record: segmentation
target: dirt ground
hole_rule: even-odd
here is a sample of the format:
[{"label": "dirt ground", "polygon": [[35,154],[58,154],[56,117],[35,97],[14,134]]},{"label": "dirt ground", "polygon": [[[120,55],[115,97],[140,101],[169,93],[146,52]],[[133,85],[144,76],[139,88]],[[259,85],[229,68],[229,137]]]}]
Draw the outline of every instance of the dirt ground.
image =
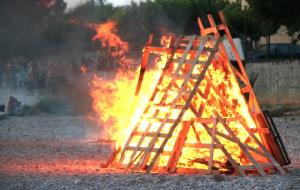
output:
[{"label": "dirt ground", "polygon": [[171,175],[161,174],[129,174],[119,173],[113,170],[103,169],[100,166],[102,158],[108,154],[107,149],[104,145],[99,145],[96,141],[101,133],[101,129],[88,123],[83,117],[67,116],[32,116],[30,117],[11,117],[7,119],[0,119],[0,190],[55,189],[65,189],[69,190],[86,189],[256,189],[272,189],[281,190],[300,189],[300,117],[296,116],[280,118],[275,118],[278,129],[284,141],[292,162],[287,175],[271,175],[267,177],[253,176],[244,177],[234,176],[219,176],[181,175],[175,174]]}]

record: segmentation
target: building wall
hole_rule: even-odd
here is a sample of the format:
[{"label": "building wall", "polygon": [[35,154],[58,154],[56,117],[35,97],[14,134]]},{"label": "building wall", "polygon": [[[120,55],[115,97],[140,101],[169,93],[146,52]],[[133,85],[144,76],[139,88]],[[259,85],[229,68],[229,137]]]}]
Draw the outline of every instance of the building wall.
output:
[{"label": "building wall", "polygon": [[246,64],[246,69],[249,77],[255,73],[260,73],[256,81],[254,88],[255,93],[258,98],[259,102],[266,105],[289,104],[296,104],[300,105],[300,60],[295,60],[291,61],[287,60],[280,60],[276,61],[264,62],[254,63],[250,63]]}]

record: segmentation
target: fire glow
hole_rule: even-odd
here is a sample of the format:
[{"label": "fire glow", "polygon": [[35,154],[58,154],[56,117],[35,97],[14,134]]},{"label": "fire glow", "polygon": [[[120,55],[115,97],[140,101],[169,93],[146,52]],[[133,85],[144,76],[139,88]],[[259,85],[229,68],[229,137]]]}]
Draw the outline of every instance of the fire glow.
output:
[{"label": "fire glow", "polygon": [[102,46],[110,49],[114,49],[114,51],[109,51],[111,56],[118,60],[119,67],[113,79],[109,79],[95,75],[93,79],[90,83],[91,91],[90,93],[93,100],[93,108],[99,117],[99,124],[104,127],[103,138],[115,140],[118,149],[120,149],[126,140],[129,133],[131,132],[130,123],[136,119],[143,110],[143,105],[149,95],[152,91],[156,81],[161,73],[155,69],[149,72],[146,78],[144,87],[142,91],[143,93],[138,97],[134,96],[134,92],[138,75],[138,67],[136,70],[130,69],[133,62],[126,54],[129,50],[128,43],[122,40],[117,34],[116,22],[109,21],[101,24],[90,24],[89,26],[96,31],[96,35],[91,39],[94,41],[99,40]]},{"label": "fire glow", "polygon": [[[114,78],[110,80],[105,79],[100,76],[95,76],[91,83],[91,95],[93,99],[93,109],[98,113],[101,124],[105,129],[104,137],[115,140],[118,148],[121,148],[132,130],[132,126],[139,118],[149,97],[157,83],[157,81],[167,60],[166,54],[160,56],[155,65],[160,66],[148,72],[143,82],[143,88],[139,97],[134,97],[134,93],[138,77],[138,71],[124,71],[121,66]],[[224,93],[235,109],[243,118],[247,118],[247,124],[252,128],[256,126],[251,118],[246,104],[241,93],[235,77],[220,64],[215,63],[210,66],[208,71],[209,77],[217,88]],[[95,28],[97,33],[92,40],[100,40],[102,45],[109,48],[113,47],[121,51],[111,55],[114,57],[120,55],[124,56],[124,52],[128,51],[128,43],[121,40],[116,33],[116,24],[110,21],[108,23],[100,24]],[[207,157],[210,152],[197,152],[187,149],[182,155],[180,163],[195,167],[196,163],[192,164],[192,161],[200,157]],[[212,94],[206,99],[219,109],[218,111],[223,114],[222,117],[227,118],[232,116],[232,113],[228,112],[226,106],[219,103],[216,94]],[[230,123],[230,127],[236,131],[240,139],[247,140],[247,132],[237,123]],[[226,142],[233,157],[241,161],[239,147],[230,142]],[[178,127],[165,149],[172,150],[178,133],[181,127]],[[216,151],[215,155],[216,159],[224,163],[226,162],[225,157],[221,151]],[[195,134],[189,132],[187,140],[188,143],[195,143]],[[203,143],[209,143],[211,140],[209,135],[201,135],[201,139]],[[184,115],[183,120],[189,120],[194,117],[193,113],[189,111]],[[166,47],[169,42],[168,36],[162,36],[161,44]],[[172,102],[177,94],[168,97],[166,104]],[[210,117],[212,113],[207,108],[203,116]],[[140,127],[141,132],[146,129],[147,122],[144,122]],[[165,165],[168,160],[160,159],[160,165]],[[169,76],[163,83],[166,85],[171,78]],[[202,85],[199,90],[204,91],[205,85]],[[167,113],[161,112],[159,116],[163,116]],[[143,144],[145,146],[150,142],[144,141]],[[208,57],[201,57],[203,62]],[[201,131],[201,134],[205,134],[205,131]],[[217,125],[220,129],[223,126]],[[169,110],[166,107],[166,112]],[[157,122],[158,127],[160,122]],[[176,115],[174,110],[173,114]],[[154,127],[152,130],[155,131]]]},{"label": "fire glow", "polygon": [[[133,167],[151,171],[154,164],[153,172],[158,172],[160,167],[172,173],[178,168],[204,170],[212,172],[213,168],[217,168],[218,172],[232,173],[236,167],[241,175],[246,175],[240,167],[248,167],[254,165],[261,175],[266,175],[258,163],[267,165],[269,161],[282,173],[284,172],[272,157],[266,153],[267,149],[263,147],[263,140],[260,133],[255,134],[250,131],[257,131],[260,127],[253,115],[245,98],[238,80],[224,50],[220,51],[212,50],[218,48],[222,42],[220,38],[206,37],[207,41],[201,41],[202,38],[189,37],[191,46],[195,48],[202,43],[205,48],[213,51],[204,51],[195,59],[195,54],[179,51],[169,52],[176,36],[172,34],[166,34],[161,37],[161,48],[146,46],[143,50],[143,56],[149,56],[149,52],[155,55],[152,66],[143,64],[144,58],[142,56],[142,65],[136,69],[132,69],[133,60],[129,59],[127,55],[130,44],[122,40],[117,34],[116,23],[109,21],[107,23],[86,25],[96,31],[93,41],[99,40],[102,46],[109,49],[110,56],[117,60],[120,66],[114,77],[110,79],[95,75],[90,84],[91,96],[93,100],[93,109],[98,115],[99,125],[104,127],[103,138],[114,140],[119,151],[114,160],[118,165],[124,165],[127,169]],[[193,76],[203,76],[196,89]],[[138,95],[135,97],[136,87],[142,80]],[[142,70],[147,68],[147,72],[141,77]],[[195,60],[204,64],[191,64]],[[179,142],[183,142],[184,146],[177,147]],[[187,91],[188,95],[181,95],[182,91]],[[185,62],[179,61],[184,56]],[[188,44],[180,45],[188,48]],[[249,154],[247,149],[254,151]],[[214,59],[215,55],[219,59]],[[258,107],[255,111],[260,111]]]}]

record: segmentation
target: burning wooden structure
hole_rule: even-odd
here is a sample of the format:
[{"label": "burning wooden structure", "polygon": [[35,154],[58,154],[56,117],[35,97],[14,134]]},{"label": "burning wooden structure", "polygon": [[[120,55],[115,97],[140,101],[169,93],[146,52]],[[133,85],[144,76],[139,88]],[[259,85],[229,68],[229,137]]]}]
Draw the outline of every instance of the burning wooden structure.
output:
[{"label": "burning wooden structure", "polygon": [[[166,56],[165,64],[157,84],[143,112],[132,128],[131,133],[119,154],[113,162],[114,165],[123,168],[127,171],[150,172],[206,173],[204,174],[224,173],[228,174],[235,173],[243,176],[249,173],[257,173],[263,176],[273,172],[285,173],[283,166],[290,163],[288,156],[274,125],[271,118],[267,113],[262,112],[256,98],[225,21],[223,14],[219,11],[220,24],[216,24],[212,16],[207,15],[210,27],[204,28],[202,21],[198,19],[201,35],[184,36],[176,38],[172,36],[168,39],[166,45],[162,47],[151,46],[152,37],[151,35],[143,53],[140,76],[136,91],[138,95],[148,62],[151,54]],[[238,64],[237,68],[232,66],[223,44],[224,39],[228,40]]]}]

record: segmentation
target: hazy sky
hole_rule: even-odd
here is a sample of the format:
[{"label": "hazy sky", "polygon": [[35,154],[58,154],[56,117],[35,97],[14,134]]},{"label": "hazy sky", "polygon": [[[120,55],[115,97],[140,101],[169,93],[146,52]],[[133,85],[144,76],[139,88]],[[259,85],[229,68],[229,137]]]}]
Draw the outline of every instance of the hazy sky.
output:
[{"label": "hazy sky", "polygon": [[[86,0],[65,0],[63,1],[67,2],[68,6],[67,8],[69,9],[72,8],[76,7],[77,5],[83,2],[88,1]],[[107,0],[107,2],[109,2],[116,6],[122,5],[126,5],[130,4],[131,0]],[[140,0],[133,0],[136,2],[142,1]]]}]

